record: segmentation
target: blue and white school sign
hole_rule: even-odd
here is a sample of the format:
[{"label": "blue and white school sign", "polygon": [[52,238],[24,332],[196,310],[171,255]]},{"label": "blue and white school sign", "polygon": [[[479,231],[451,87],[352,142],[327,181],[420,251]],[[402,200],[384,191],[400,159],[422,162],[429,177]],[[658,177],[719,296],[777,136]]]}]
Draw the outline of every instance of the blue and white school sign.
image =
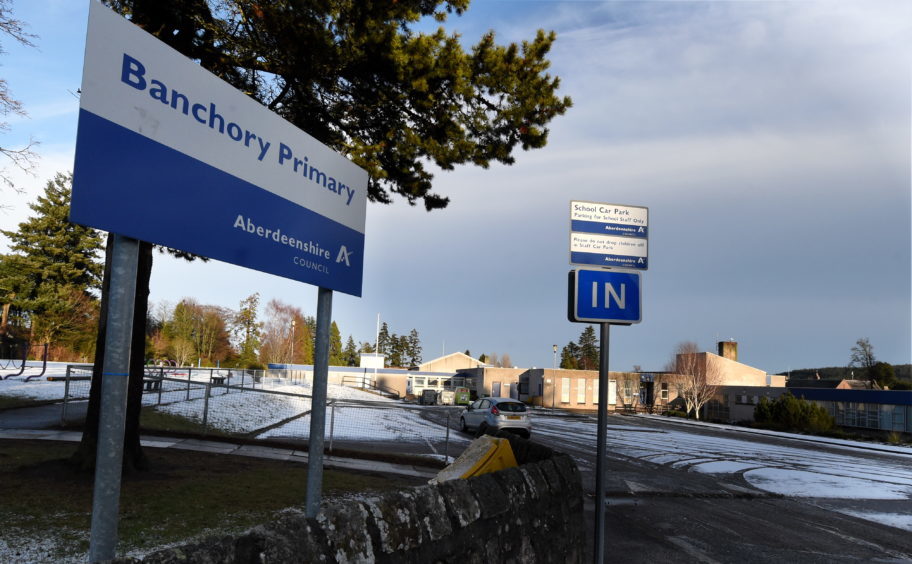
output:
[{"label": "blue and white school sign", "polygon": [[353,295],[361,296],[368,173],[99,3],[91,2],[83,78],[70,219],[75,222]]},{"label": "blue and white school sign", "polygon": [[636,272],[624,272],[582,268],[569,272],[569,288],[568,319],[572,322],[606,323],[622,325],[627,325],[641,322],[642,318],[640,273]]}]

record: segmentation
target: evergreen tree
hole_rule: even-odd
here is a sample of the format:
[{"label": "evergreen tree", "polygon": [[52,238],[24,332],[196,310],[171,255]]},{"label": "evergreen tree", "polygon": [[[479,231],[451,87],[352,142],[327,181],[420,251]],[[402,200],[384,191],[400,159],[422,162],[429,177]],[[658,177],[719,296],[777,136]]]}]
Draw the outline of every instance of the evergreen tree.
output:
[{"label": "evergreen tree", "polygon": [[593,326],[589,325],[583,331],[578,342],[579,348],[578,367],[583,370],[597,370],[599,367],[599,348],[598,341]]},{"label": "evergreen tree", "polygon": [[487,167],[494,161],[512,165],[514,150],[541,148],[547,143],[549,122],[571,106],[570,98],[556,96],[560,79],[549,75],[547,57],[556,36],[540,29],[533,38],[520,44],[498,45],[493,31],[485,34],[476,45],[464,49],[466,39],[441,29],[419,32],[431,18],[443,23],[453,11],[458,15],[468,8],[469,0],[437,0],[389,2],[286,0],[253,3],[245,0],[110,0],[106,2],[144,29],[152,30],[165,42],[256,99],[321,142],[344,153],[369,173],[369,199],[388,204],[396,193],[412,204],[422,202],[427,210],[446,207],[448,198],[430,192],[433,176],[428,170],[428,162],[446,170],[463,163]]},{"label": "evergreen tree", "polygon": [[359,366],[359,353],[354,340],[352,336],[350,335],[343,350],[343,362],[345,366],[354,367]]},{"label": "evergreen tree", "polygon": [[302,355],[295,354],[298,363],[310,365],[314,365],[315,351],[316,319],[315,316],[301,316],[298,320],[299,335],[296,340],[296,346]]},{"label": "evergreen tree", "polygon": [[240,308],[234,318],[234,333],[239,340],[238,351],[239,357],[238,361],[240,366],[247,367],[257,364],[257,355],[262,324],[257,319],[257,313],[259,301],[259,293],[254,293],[240,302]]},{"label": "evergreen tree", "polygon": [[72,176],[59,174],[45,186],[45,193],[29,206],[35,214],[19,225],[17,231],[0,230],[9,240],[11,254],[2,257],[4,265],[0,270],[0,287],[5,291],[0,298],[21,314],[21,320],[29,322],[33,341],[44,343],[66,336],[71,339],[86,330],[91,332],[79,318],[94,317],[96,294],[100,287],[103,266],[97,259],[102,247],[101,236],[96,230],[70,223],[68,219]]},{"label": "evergreen tree", "polygon": [[408,342],[407,351],[409,367],[418,366],[422,363],[422,349],[418,332],[413,327],[408,337]]},{"label": "evergreen tree", "polygon": [[889,363],[877,361],[871,369],[871,378],[881,389],[892,389],[896,381],[895,372],[893,366]]},{"label": "evergreen tree", "polygon": [[403,367],[407,360],[408,339],[404,336],[400,336],[394,333],[389,337],[389,351],[386,365],[392,367]]},{"label": "evergreen tree", "polygon": [[574,370],[579,368],[579,347],[575,342],[570,342],[565,346],[564,346],[561,352],[560,368]]},{"label": "evergreen tree", "polygon": [[382,322],[378,335],[377,342],[377,353],[387,356],[387,366],[391,350],[392,340],[390,335],[388,326],[386,322]]},{"label": "evergreen tree", "polygon": [[335,321],[332,321],[330,329],[329,356],[329,364],[332,366],[343,366],[347,365],[344,360],[341,333]]}]

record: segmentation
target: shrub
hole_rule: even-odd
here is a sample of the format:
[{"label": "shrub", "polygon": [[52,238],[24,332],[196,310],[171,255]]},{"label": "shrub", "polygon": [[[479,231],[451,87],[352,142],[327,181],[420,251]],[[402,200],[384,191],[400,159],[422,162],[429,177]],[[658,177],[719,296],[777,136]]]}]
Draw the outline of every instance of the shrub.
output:
[{"label": "shrub", "polygon": [[759,426],[781,430],[818,433],[829,431],[835,427],[835,422],[832,416],[822,407],[815,403],[794,397],[790,392],[786,392],[774,401],[770,401],[763,397],[755,409],[755,421]]}]

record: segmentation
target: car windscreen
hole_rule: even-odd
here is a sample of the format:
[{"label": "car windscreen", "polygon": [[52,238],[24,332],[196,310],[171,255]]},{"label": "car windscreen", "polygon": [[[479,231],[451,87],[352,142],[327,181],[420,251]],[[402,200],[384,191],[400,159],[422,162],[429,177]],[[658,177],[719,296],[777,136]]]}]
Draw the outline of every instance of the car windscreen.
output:
[{"label": "car windscreen", "polygon": [[516,402],[501,402],[496,405],[498,409],[503,412],[515,413],[522,412],[526,412],[526,405],[522,403]]}]

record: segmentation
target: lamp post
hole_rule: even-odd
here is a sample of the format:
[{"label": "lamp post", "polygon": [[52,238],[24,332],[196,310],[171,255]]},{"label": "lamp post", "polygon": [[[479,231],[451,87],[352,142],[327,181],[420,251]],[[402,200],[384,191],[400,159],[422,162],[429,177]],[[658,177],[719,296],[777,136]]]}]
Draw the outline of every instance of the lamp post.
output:
[{"label": "lamp post", "polygon": [[555,343],[552,347],[553,347],[553,369],[556,369],[556,358],[558,347]]}]

